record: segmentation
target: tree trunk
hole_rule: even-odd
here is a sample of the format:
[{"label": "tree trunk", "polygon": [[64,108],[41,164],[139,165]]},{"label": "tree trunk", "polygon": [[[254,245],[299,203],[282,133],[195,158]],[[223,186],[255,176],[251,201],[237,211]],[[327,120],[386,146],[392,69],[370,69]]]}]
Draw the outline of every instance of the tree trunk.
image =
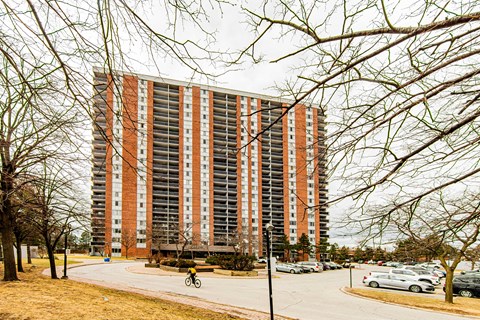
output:
[{"label": "tree trunk", "polygon": [[5,219],[5,215],[2,220],[3,224],[3,228],[1,229],[2,241],[3,254],[4,262],[4,276],[3,281],[15,281],[19,280],[17,276],[17,272],[16,268],[14,251],[13,246],[14,241],[13,239],[13,235],[11,231],[10,223],[6,217]]},{"label": "tree trunk", "polygon": [[22,256],[21,245],[21,241],[17,236],[16,238],[16,244],[17,262],[17,271],[20,272],[24,272],[23,266],[22,263]]},{"label": "tree trunk", "polygon": [[30,243],[27,242],[27,264],[32,264],[31,249]]},{"label": "tree trunk", "polygon": [[453,284],[452,286],[453,278],[453,271],[450,269],[452,268],[446,268],[445,288],[445,302],[449,303],[453,303]]},{"label": "tree trunk", "polygon": [[55,259],[53,247],[46,241],[47,252],[50,265],[51,277],[53,279],[58,279],[57,273],[56,270]]}]

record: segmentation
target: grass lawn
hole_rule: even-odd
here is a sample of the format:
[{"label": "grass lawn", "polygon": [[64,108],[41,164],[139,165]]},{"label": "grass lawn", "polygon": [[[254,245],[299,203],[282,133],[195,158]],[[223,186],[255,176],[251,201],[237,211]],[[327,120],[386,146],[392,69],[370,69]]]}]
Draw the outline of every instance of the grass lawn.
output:
[{"label": "grass lawn", "polygon": [[454,303],[452,304],[447,303],[442,300],[431,297],[432,298],[421,296],[408,295],[398,292],[393,292],[377,291],[368,289],[354,288],[345,288],[346,291],[357,295],[374,299],[381,301],[421,308],[437,311],[440,311],[469,316],[480,316],[480,299],[472,298],[454,297]]},{"label": "grass lawn", "polygon": [[[180,320],[203,319],[208,320],[241,319],[227,314],[217,313],[212,311],[149,297],[138,294],[124,292],[72,281],[54,280],[40,274],[48,265],[48,259],[34,259],[33,265],[24,264],[25,273],[19,273],[20,282],[0,282],[0,319],[16,320],[53,319],[77,319],[94,320],[113,319],[117,320],[126,319],[151,319]],[[0,265],[0,271],[3,275],[3,265]]]}]

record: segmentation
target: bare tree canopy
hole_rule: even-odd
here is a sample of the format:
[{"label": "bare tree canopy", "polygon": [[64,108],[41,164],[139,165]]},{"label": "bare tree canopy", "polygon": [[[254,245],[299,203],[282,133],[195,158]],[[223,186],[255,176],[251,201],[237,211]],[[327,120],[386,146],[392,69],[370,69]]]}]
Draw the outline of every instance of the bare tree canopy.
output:
[{"label": "bare tree canopy", "polygon": [[[333,195],[332,202],[348,198],[356,201],[356,214],[362,214],[366,203],[390,203],[383,213],[387,216],[402,208],[415,205],[423,198],[437,191],[454,192],[459,184],[474,187],[480,171],[479,156],[479,104],[480,4],[476,1],[350,1],[265,1],[260,8],[244,7],[256,37],[240,55],[239,60],[247,55],[258,61],[263,58],[275,63],[289,60],[294,64],[289,82],[280,87],[287,94],[293,95],[297,102],[312,101],[327,111],[329,127],[328,153],[331,177],[340,181],[339,194]],[[276,56],[262,57],[262,44],[267,41],[290,42],[289,50],[275,52]]]}]

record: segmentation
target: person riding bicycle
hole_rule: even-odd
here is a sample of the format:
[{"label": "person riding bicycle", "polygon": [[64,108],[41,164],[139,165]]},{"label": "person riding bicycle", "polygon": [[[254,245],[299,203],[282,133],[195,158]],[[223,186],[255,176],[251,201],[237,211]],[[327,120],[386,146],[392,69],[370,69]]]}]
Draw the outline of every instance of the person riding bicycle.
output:
[{"label": "person riding bicycle", "polygon": [[189,269],[188,267],[187,275],[190,275],[192,282],[193,283],[195,283],[195,279],[197,271],[196,270],[194,267],[190,267]]}]

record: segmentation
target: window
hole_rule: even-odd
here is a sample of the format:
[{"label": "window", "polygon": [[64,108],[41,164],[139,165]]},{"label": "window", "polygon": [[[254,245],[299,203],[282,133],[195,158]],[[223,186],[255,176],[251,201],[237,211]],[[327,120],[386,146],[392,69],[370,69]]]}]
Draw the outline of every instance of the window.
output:
[{"label": "window", "polygon": [[119,202],[117,201],[115,201],[115,206],[118,206],[119,204]]}]

